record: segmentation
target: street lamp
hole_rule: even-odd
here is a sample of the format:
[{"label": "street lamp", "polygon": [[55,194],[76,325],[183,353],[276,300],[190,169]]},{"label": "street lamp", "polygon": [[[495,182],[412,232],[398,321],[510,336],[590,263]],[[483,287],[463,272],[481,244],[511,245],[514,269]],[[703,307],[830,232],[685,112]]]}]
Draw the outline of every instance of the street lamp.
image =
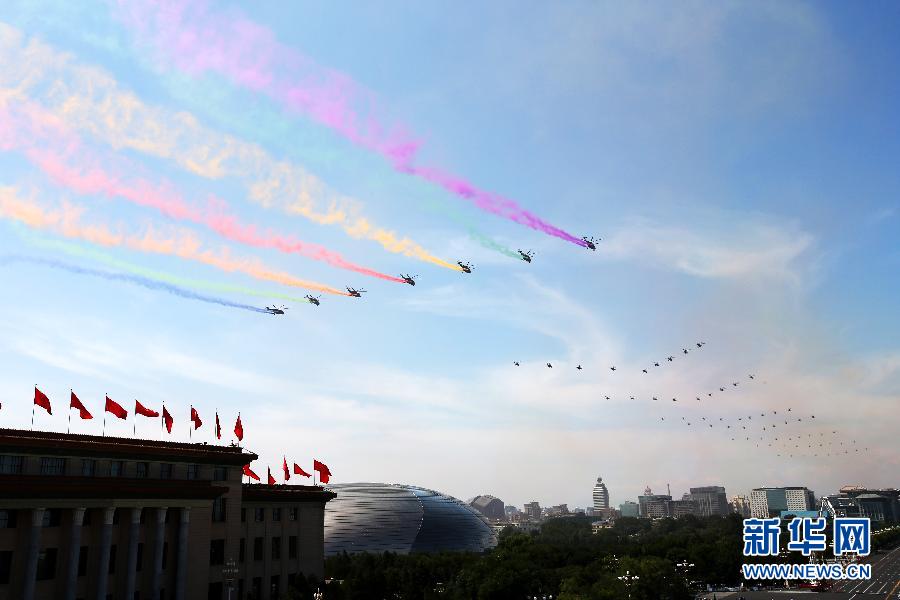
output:
[{"label": "street lamp", "polygon": [[239,570],[235,561],[233,558],[229,558],[226,562],[222,570],[222,572],[226,587],[228,600],[231,600],[231,595],[234,585],[234,579],[239,575]]},{"label": "street lamp", "polygon": [[631,586],[633,582],[638,580],[641,578],[637,575],[631,576],[629,571],[627,570],[625,575],[616,578],[624,583],[628,591],[628,598],[631,599]]}]

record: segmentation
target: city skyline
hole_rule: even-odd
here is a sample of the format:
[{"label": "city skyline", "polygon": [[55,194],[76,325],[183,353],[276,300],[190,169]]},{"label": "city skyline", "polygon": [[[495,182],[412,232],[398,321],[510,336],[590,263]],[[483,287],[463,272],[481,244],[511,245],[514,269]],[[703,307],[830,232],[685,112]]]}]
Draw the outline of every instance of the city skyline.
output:
[{"label": "city skyline", "polygon": [[[179,408],[171,437],[153,423],[138,423],[137,433],[156,439],[212,441],[209,426],[217,410],[226,434],[240,411],[249,449],[275,471],[284,457],[323,459],[338,483],[368,481],[423,486],[460,499],[490,493],[510,504],[590,506],[592,484],[601,472],[614,506],[670,484],[676,498],[693,486],[724,485],[729,497],[763,486],[804,485],[822,496],[850,483],[897,488],[900,469],[900,344],[898,227],[900,86],[889,74],[900,56],[896,5],[878,18],[861,7],[836,3],[631,4],[577,3],[567,7],[461,4],[443,7],[242,6],[232,1],[208,12],[206,24],[236,19],[281,53],[308,58],[322,73],[360,84],[367,109],[420,142],[423,163],[455,173],[576,236],[600,236],[596,251],[496,216],[385,159],[382,147],[348,139],[347,122],[293,112],[262,92],[266,78],[235,84],[210,52],[208,64],[179,64],[106,1],[90,0],[78,12],[62,0],[12,1],[0,7],[0,54],[11,67],[0,78],[0,259],[0,427],[29,428],[34,384],[54,400],[54,415],[37,414],[34,429],[66,431],[69,388],[96,414],[90,423],[73,419],[72,432],[100,434],[102,398]],[[418,244],[448,268],[307,217],[302,200],[280,213],[282,172],[244,166],[246,156],[315,175],[333,202],[355,199],[346,211]],[[723,423],[790,409],[805,420],[784,425],[785,436],[826,434],[850,454],[834,457],[790,456],[728,432]],[[142,144],[121,111],[91,113],[89,99],[111,81],[130,101],[152,108],[151,133],[177,124],[181,135]],[[202,211],[225,207],[234,222],[125,202],[110,189],[132,181],[127,174]],[[232,304],[213,303],[72,269],[140,269],[190,282],[181,286]],[[268,247],[275,233],[331,249],[360,270]],[[22,133],[52,112],[73,125],[72,137],[29,148]],[[51,161],[75,147],[93,175],[103,168],[118,176],[94,188]],[[259,265],[338,292],[279,285]],[[206,427],[188,438],[188,406],[203,414]],[[150,233],[171,242],[158,253],[141,252]],[[131,436],[132,423],[111,420],[106,435]],[[266,305],[289,307],[285,315],[254,313]],[[346,286],[368,290],[361,298],[339,296]],[[502,251],[534,250],[529,263]],[[456,269],[456,260],[475,265],[470,274]],[[415,287],[391,279],[417,275]],[[228,161],[213,151],[237,148]],[[322,295],[320,307],[302,297]]]}]

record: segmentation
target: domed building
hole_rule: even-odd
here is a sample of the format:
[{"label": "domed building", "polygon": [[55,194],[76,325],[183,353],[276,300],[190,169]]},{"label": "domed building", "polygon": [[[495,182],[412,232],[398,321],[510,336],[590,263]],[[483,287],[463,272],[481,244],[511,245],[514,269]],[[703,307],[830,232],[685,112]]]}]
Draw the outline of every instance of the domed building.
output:
[{"label": "domed building", "polygon": [[468,504],[484,516],[490,521],[495,522],[504,521],[506,517],[505,505],[503,501],[491,495],[480,495],[469,501]]},{"label": "domed building", "polygon": [[497,545],[497,535],[484,517],[462,501],[435,491],[408,485],[373,483],[355,483],[327,486],[338,495],[326,505],[324,535],[326,556],[338,554],[368,552],[376,553],[391,552],[402,554],[417,552],[463,551],[482,552]]}]

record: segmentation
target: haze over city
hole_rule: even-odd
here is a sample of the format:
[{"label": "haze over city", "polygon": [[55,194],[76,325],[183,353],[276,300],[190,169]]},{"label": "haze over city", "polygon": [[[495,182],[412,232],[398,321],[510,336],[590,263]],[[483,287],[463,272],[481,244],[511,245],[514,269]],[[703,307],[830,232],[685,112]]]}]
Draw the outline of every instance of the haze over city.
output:
[{"label": "haze over city", "polygon": [[[280,105],[261,79],[238,85],[224,73],[217,46],[187,66],[167,56],[164,44],[117,3],[20,0],[0,7],[0,298],[0,426],[29,429],[35,384],[54,401],[53,415],[36,414],[34,429],[65,431],[70,387],[99,416],[105,397],[172,409],[176,424],[170,436],[156,423],[106,422],[106,434],[187,441],[191,404],[208,424],[189,439],[214,442],[209,426],[218,411],[227,437],[240,411],[248,445],[273,472],[286,460],[325,460],[338,482],[415,483],[463,499],[488,492],[511,504],[588,506],[597,475],[608,484],[612,506],[637,497],[646,487],[678,497],[691,486],[724,485],[730,496],[760,486],[797,485],[825,494],[847,484],[894,487],[900,467],[900,322],[899,85],[895,75],[900,46],[890,24],[900,18],[900,6],[885,3],[883,19],[866,18],[862,7],[834,2],[665,4],[574,3],[547,7],[509,2],[345,7],[311,3],[199,6],[198,28],[205,34],[230,18],[316,75],[352,83],[372,115],[421,143],[417,159],[508,199],[572,236],[600,238],[594,250],[489,213],[404,168],[338,127]],[[189,205],[223,210],[265,238],[275,232],[315,243],[382,275],[417,275],[415,287],[258,244],[239,243],[171,208],[161,211],[65,176],[47,156],[74,159],[76,174],[106,167],[117,184],[129,177],[176,191]],[[421,260],[310,217],[304,201],[264,185],[276,161],[318,177],[322,212],[352,198],[345,211],[419,244],[431,258]],[[183,279],[274,293],[269,297],[211,290],[196,293],[254,307],[288,306],[284,316],[202,301],[60,267],[116,271],[115,261]],[[116,89],[151,110],[158,132],[151,145],[122,109],[103,112],[102,90]],[[748,440],[732,434],[739,418],[787,414],[804,420],[786,425],[778,447],[771,429]],[[339,293],[261,281],[254,261]],[[195,251],[242,263],[229,269],[186,258]],[[164,251],[142,252],[129,239],[165,238]],[[102,422],[72,419],[71,431],[100,434]],[[32,128],[72,128],[30,145]],[[213,139],[232,139],[234,154],[220,160]],[[826,457],[806,439],[828,438],[835,452]],[[251,150],[266,158],[237,174]],[[345,287],[368,290],[359,298],[341,296]],[[795,452],[784,436],[805,439]],[[322,295],[317,307],[302,297]]]}]

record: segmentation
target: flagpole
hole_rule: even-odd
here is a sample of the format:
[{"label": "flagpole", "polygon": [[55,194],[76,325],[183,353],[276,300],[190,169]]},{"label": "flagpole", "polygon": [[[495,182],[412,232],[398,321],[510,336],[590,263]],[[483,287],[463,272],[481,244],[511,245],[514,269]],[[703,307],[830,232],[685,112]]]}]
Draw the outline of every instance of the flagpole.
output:
[{"label": "flagpole", "polygon": [[[189,443],[192,439],[192,429],[189,424]],[[192,412],[191,416],[193,417],[193,407],[194,406],[190,405],[191,411]]]},{"label": "flagpole", "polygon": [[[102,432],[102,436],[105,437],[105,433],[106,411],[106,403],[104,406],[104,415]],[[107,400],[108,398],[108,393],[106,396]]]},{"label": "flagpole", "polygon": [[[34,407],[34,403],[33,402],[32,409],[31,428],[31,430],[33,430],[34,420],[34,415],[35,411]],[[37,387],[35,383],[35,390],[37,390]]]}]

